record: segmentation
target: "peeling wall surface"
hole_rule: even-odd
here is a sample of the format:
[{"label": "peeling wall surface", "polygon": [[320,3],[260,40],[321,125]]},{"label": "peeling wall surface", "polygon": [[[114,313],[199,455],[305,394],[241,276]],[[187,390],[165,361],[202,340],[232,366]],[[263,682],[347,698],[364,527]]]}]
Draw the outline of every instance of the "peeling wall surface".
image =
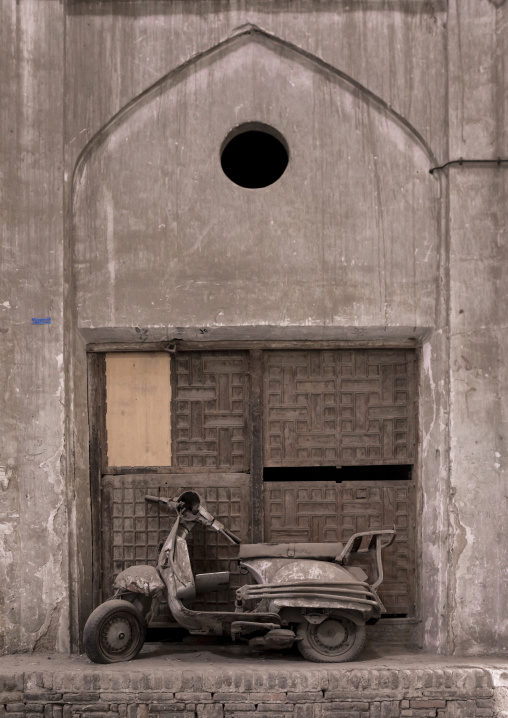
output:
[{"label": "peeling wall surface", "polygon": [[[472,655],[483,652],[504,654],[508,649],[508,621],[505,598],[508,585],[508,547],[505,532],[508,496],[506,481],[508,437],[506,350],[508,346],[505,306],[507,293],[505,270],[507,265],[507,166],[502,170],[473,168],[466,173],[455,172],[449,177],[450,211],[450,434],[451,439],[449,512],[451,524],[450,611],[450,651]],[[450,6],[450,157],[508,157],[507,102],[505,66],[508,48],[508,8],[467,1]],[[460,87],[452,82],[459,72],[463,74]]]},{"label": "peeling wall surface", "polygon": [[[311,339],[416,341],[419,355],[419,382],[417,599],[422,645],[428,651],[469,655],[496,654],[508,651],[508,620],[505,612],[508,568],[506,469],[508,452],[506,340],[506,164],[453,165],[430,175],[429,170],[450,160],[508,157],[505,63],[508,47],[508,3],[483,0],[253,0],[249,3],[221,0],[6,0],[0,9],[2,191],[0,305],[0,489],[1,651],[74,650],[90,604],[91,548],[86,349],[87,343],[203,337],[223,339]],[[236,186],[221,171],[219,151],[230,130],[246,122],[265,122],[283,134],[289,149],[289,167],[277,183],[257,191]]]},{"label": "peeling wall surface", "polygon": [[[2,575],[1,639],[3,651],[69,649],[68,539],[64,416],[65,412],[63,294],[64,215],[63,210],[63,32],[64,14],[62,4],[51,1],[41,3],[9,2],[2,4],[0,27],[0,62],[2,69],[2,171],[0,336],[2,405],[0,438],[1,492],[1,541],[0,556]],[[32,319],[51,317],[51,325],[31,325]]]}]

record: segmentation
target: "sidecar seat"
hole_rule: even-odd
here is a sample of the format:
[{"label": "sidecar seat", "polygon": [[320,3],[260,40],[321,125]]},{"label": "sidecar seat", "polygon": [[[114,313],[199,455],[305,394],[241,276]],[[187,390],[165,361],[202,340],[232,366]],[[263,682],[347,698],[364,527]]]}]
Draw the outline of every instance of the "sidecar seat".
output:
[{"label": "sidecar seat", "polygon": [[324,560],[333,560],[343,551],[343,544],[339,542],[335,543],[276,543],[242,544],[239,547],[239,559],[260,558],[298,558]]}]

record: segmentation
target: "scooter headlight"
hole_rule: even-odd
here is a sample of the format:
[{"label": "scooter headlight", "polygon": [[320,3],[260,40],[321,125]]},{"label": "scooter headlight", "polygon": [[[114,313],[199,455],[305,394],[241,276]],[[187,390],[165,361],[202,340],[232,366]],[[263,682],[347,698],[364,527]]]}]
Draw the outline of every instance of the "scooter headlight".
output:
[{"label": "scooter headlight", "polygon": [[200,507],[201,501],[200,495],[195,492],[191,491],[187,491],[180,495],[177,501],[178,505],[183,505],[184,510],[190,512],[194,514],[198,513]]}]

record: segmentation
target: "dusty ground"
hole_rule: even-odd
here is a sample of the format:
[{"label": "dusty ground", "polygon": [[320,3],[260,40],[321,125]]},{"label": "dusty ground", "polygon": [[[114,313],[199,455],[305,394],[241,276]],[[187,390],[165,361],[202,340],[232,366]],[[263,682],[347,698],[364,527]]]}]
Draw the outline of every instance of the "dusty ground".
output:
[{"label": "dusty ground", "polygon": [[[254,653],[245,646],[221,645],[188,645],[181,643],[147,643],[136,660],[129,663],[129,671],[149,672],[166,667],[171,669],[194,670],[202,672],[218,669],[258,670],[283,669],[300,672],[311,667],[316,668],[324,664],[310,664],[293,652],[274,652]],[[417,649],[390,645],[369,645],[360,659],[351,664],[341,664],[349,669],[353,666],[360,668],[385,668],[400,669],[433,667],[443,669],[454,666],[486,668],[505,673],[508,680],[508,656],[490,657],[451,657],[425,653]],[[39,653],[35,654],[17,654],[0,657],[0,671],[18,670],[25,671],[83,672],[90,669],[97,670],[98,666],[90,661],[85,654],[77,655]],[[108,665],[108,670],[125,670],[126,664]]]}]

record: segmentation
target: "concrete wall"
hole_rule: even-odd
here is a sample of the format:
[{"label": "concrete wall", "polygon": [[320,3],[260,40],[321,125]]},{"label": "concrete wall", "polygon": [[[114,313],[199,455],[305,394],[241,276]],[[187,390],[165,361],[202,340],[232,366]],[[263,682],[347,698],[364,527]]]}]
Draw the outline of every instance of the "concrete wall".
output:
[{"label": "concrete wall", "polygon": [[[506,329],[507,205],[508,168],[489,165],[449,170],[450,220],[450,343],[451,365],[450,417],[451,437],[450,518],[452,529],[450,584],[450,651],[468,654],[506,652],[508,648],[508,622],[505,599],[508,588],[508,546],[505,529],[508,517],[506,482],[508,440],[507,421],[507,333]],[[507,116],[507,79],[505,65],[508,48],[508,5],[501,3],[467,1],[450,5],[449,63],[450,81],[450,157],[508,157]]]},{"label": "concrete wall", "polygon": [[[385,1],[211,3],[207,0],[127,2],[70,2],[64,6],[45,0],[3,6],[2,33],[10,101],[4,108],[15,138],[4,140],[9,184],[2,243],[5,296],[0,299],[5,400],[0,465],[6,465],[2,565],[5,570],[5,651],[76,645],[79,624],[89,608],[90,536],[85,341],[138,338],[140,326],[145,338],[190,337],[206,326],[208,337],[417,339],[421,343],[419,417],[420,609],[423,645],[429,650],[478,653],[506,649],[508,630],[496,631],[501,619],[505,552],[500,530],[506,513],[502,477],[505,436],[502,427],[506,379],[503,364],[503,183],[506,169],[458,167],[430,176],[429,167],[455,157],[496,157],[507,152],[503,115],[503,45],[506,41],[506,5],[485,0]],[[218,160],[220,144],[232,126],[251,119],[272,124],[287,138],[291,162],[280,182],[264,190],[241,190],[223,176]],[[30,326],[31,316],[52,316],[52,326]]]},{"label": "concrete wall", "polygon": [[[63,286],[64,219],[63,177],[64,10],[61,3],[52,0],[3,2],[0,12],[0,62],[2,69],[1,163],[3,178],[1,221],[0,357],[2,397],[0,440],[1,541],[0,545],[2,606],[0,614],[2,647],[3,651],[69,649],[69,619],[67,497],[65,464]],[[31,318],[51,317],[51,325],[31,325]]]},{"label": "concrete wall", "polygon": [[[310,56],[263,32],[248,28],[175,72],[138,98],[91,142],[76,171],[73,200],[76,295],[79,327],[242,325],[432,326],[435,318],[439,239],[439,180],[427,172],[433,157],[416,133],[375,97]],[[254,120],[277,128],[289,143],[289,166],[279,182],[259,190],[240,188],[226,177],[220,166],[220,147],[232,128]]]}]

